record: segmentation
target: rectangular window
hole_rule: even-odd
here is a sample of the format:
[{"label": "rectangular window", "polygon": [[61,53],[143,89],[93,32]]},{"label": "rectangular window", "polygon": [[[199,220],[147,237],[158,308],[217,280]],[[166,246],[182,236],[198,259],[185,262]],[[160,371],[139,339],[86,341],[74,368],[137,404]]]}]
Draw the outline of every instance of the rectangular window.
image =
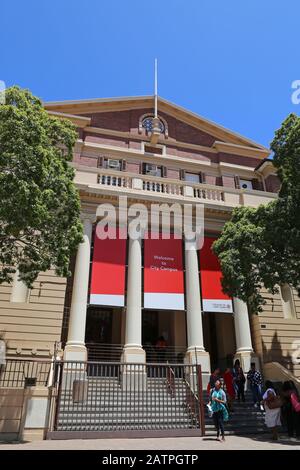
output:
[{"label": "rectangular window", "polygon": [[105,168],[115,170],[121,170],[121,161],[117,159],[106,159],[105,162]]},{"label": "rectangular window", "polygon": [[240,190],[241,189],[248,189],[252,190],[253,189],[253,185],[251,180],[249,180],[239,179]]},{"label": "rectangular window", "polygon": [[151,164],[144,164],[143,167],[143,174],[150,175],[148,176],[153,176],[162,177],[162,167],[160,166],[155,165]]},{"label": "rectangular window", "polygon": [[193,173],[185,172],[185,181],[191,182],[194,183],[198,183],[200,182],[200,178],[199,174],[195,173]]}]

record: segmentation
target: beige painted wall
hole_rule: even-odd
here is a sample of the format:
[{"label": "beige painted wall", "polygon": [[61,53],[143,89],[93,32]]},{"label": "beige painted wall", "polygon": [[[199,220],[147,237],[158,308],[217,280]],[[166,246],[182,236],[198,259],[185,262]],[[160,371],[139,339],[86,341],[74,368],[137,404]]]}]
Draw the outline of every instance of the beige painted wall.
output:
[{"label": "beige painted wall", "polygon": [[296,314],[295,318],[291,319],[284,318],[280,294],[272,296],[265,291],[264,296],[267,302],[263,307],[263,312],[258,315],[251,315],[251,325],[253,341],[253,345],[257,354],[263,362],[278,362],[290,370],[296,377],[300,378],[300,364],[293,364],[292,356],[298,343],[300,349],[300,299],[294,290],[293,295]]},{"label": "beige painted wall", "polygon": [[49,357],[53,349],[55,341],[60,341],[65,296],[66,280],[55,275],[54,271],[50,270],[39,275],[30,291],[27,303],[22,303],[10,302],[10,298],[12,286],[5,284],[0,285],[0,332],[4,334],[4,338],[7,344],[7,351],[8,355],[15,355],[17,352],[19,356],[35,357],[40,356]]}]

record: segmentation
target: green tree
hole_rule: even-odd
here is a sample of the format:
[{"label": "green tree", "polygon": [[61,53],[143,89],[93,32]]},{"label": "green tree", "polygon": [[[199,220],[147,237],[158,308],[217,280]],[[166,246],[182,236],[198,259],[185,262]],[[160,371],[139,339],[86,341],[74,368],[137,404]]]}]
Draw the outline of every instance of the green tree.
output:
[{"label": "green tree", "polygon": [[248,302],[252,312],[259,312],[265,302],[261,292],[263,286],[272,294],[277,293],[281,284],[287,283],[296,289],[300,296],[300,118],[294,114],[290,114],[282,124],[281,128],[277,131],[271,145],[274,156],[273,162],[281,183],[278,199],[254,209],[246,207],[236,208],[233,212],[231,220],[226,223],[220,237],[213,245],[213,250],[219,258],[223,275],[222,283],[224,292]]},{"label": "green tree", "polygon": [[82,239],[82,226],[79,218],[80,210],[80,198],[73,182],[74,172],[68,163],[72,158],[72,150],[77,138],[76,129],[70,121],[58,119],[50,116],[43,107],[41,101],[28,91],[14,86],[6,90],[5,103],[0,105],[0,273],[0,283],[12,281],[13,275],[17,268],[23,281],[30,287],[39,273],[54,267],[58,275],[66,276],[70,274],[68,269],[70,257]]}]

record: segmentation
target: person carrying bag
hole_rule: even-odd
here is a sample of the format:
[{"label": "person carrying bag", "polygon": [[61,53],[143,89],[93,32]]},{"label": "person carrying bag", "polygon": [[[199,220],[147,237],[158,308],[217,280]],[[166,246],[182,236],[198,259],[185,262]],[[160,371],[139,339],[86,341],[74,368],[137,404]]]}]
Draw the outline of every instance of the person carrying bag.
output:
[{"label": "person carrying bag", "polygon": [[268,381],[265,383],[266,391],[262,397],[264,402],[265,412],[265,423],[268,428],[272,430],[272,440],[278,440],[278,434],[277,427],[281,425],[281,410],[282,402],[281,398],[277,395],[272,382]]}]

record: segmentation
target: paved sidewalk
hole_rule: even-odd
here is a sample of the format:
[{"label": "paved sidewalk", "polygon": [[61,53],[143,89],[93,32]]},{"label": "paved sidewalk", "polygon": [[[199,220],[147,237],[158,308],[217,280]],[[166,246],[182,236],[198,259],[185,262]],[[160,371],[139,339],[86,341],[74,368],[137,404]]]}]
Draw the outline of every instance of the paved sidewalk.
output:
[{"label": "paved sidewalk", "polygon": [[129,439],[67,440],[40,441],[19,443],[0,443],[0,450],[78,450],[159,450],[225,450],[288,450],[300,450],[300,441],[293,440],[283,437],[276,443],[272,442],[266,435],[249,437],[228,436],[225,443],[217,442],[214,438],[210,437],[196,438],[198,437],[163,438]]}]

